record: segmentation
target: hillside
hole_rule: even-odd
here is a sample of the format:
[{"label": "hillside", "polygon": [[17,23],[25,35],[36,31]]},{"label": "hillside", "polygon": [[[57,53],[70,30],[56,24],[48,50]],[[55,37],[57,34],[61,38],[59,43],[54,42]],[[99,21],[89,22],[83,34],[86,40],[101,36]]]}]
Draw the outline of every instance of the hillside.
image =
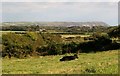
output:
[{"label": "hillside", "polygon": [[109,26],[109,25],[103,22],[3,22],[2,26],[3,25],[10,25],[14,26],[18,25],[22,26],[20,25],[28,25],[26,26],[31,25],[45,26],[64,26],[68,27],[73,26],[85,26],[89,27],[96,26]]},{"label": "hillside", "polygon": [[32,31],[39,31],[50,32],[54,33],[52,32],[67,32],[76,33],[95,32],[106,32],[107,28],[109,28],[109,25],[103,22],[4,22],[2,27],[0,27],[0,30],[5,31],[29,31],[27,30]]}]

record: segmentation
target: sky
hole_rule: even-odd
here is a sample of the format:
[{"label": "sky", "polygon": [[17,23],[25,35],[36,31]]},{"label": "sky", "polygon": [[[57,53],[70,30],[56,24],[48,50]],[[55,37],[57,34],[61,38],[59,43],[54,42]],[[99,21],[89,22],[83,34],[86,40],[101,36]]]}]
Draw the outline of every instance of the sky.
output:
[{"label": "sky", "polygon": [[3,2],[118,2],[120,0],[0,0]]},{"label": "sky", "polygon": [[4,0],[2,3],[2,21],[5,22],[17,22],[21,21],[34,22],[66,22],[86,22],[97,21],[101,21],[106,23],[110,25],[117,25],[118,23],[118,3],[116,2],[68,2],[70,1],[64,2],[54,2],[56,0],[51,0],[52,2],[13,2],[8,2]]}]

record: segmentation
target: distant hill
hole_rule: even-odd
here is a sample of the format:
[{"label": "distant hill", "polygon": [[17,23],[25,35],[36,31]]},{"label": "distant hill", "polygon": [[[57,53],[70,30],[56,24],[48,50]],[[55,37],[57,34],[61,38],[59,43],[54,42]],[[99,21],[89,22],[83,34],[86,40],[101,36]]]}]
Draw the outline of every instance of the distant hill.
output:
[{"label": "distant hill", "polygon": [[103,22],[4,22],[3,25],[17,26],[17,25],[21,26],[22,25],[26,25],[24,26],[28,25],[27,26],[31,25],[42,26],[62,26],[69,27],[74,26],[78,26],[82,27],[83,26],[87,27],[98,26],[105,26],[105,27],[109,26],[109,25]]}]

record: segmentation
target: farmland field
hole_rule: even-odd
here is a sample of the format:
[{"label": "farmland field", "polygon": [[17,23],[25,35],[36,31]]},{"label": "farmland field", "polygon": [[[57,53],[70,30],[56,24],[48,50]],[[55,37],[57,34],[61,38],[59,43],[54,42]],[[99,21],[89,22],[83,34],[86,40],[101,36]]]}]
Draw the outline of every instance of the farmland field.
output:
[{"label": "farmland field", "polygon": [[61,35],[62,38],[73,37],[89,37],[91,35],[79,35],[73,34],[75,35]]},{"label": "farmland field", "polygon": [[[64,56],[64,55],[48,56],[43,56],[27,58],[23,59],[11,58],[12,59],[4,58],[2,60],[2,73],[5,74],[117,74],[118,72],[118,51],[120,50],[112,50],[105,52],[89,53],[81,53],[79,54],[79,58],[77,60],[62,62],[59,61],[60,58]],[[67,54],[65,55],[70,55],[71,54]]]}]

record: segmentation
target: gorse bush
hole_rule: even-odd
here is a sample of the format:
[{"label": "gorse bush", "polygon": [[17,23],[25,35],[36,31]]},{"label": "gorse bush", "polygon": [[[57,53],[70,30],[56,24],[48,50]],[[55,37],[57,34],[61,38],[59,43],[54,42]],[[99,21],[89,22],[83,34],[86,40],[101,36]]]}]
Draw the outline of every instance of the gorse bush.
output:
[{"label": "gorse bush", "polygon": [[62,49],[61,44],[57,44],[52,42],[44,46],[40,47],[39,47],[35,50],[37,51],[39,55],[53,55],[62,54]]},{"label": "gorse bush", "polygon": [[29,55],[27,54],[32,55],[33,52],[35,52],[36,48],[45,44],[44,40],[43,40],[39,34],[33,33],[29,32],[31,33],[23,34],[17,34],[13,33],[3,34],[2,38],[3,42],[2,40],[3,43],[2,43],[4,46],[2,55],[4,56],[5,55],[14,56],[20,58],[22,54],[23,57]]},{"label": "gorse bush", "polygon": [[79,45],[73,42],[70,43],[64,44],[62,46],[62,54],[69,53],[76,53],[78,50],[77,46]]},{"label": "gorse bush", "polygon": [[35,56],[44,55],[42,56],[49,55],[53,55],[69,53],[75,53],[79,51],[82,52],[87,52],[85,53],[91,52],[104,51],[118,49],[120,48],[120,44],[116,43],[113,43],[111,39],[110,40],[109,36],[98,36],[94,35],[93,38],[95,38],[91,41],[80,43],[70,42],[72,43],[64,43],[64,41],[60,36],[60,35],[51,34],[47,33],[28,32],[27,32],[23,34],[10,33],[4,34],[2,36],[2,57],[8,56],[10,59],[13,55],[13,57],[22,58],[30,56]]},{"label": "gorse bush", "polygon": [[116,43],[113,43],[111,39],[109,37],[105,36],[101,36],[96,38],[94,39],[96,40],[82,43],[79,44],[78,47],[79,48],[83,51],[81,52],[87,52],[85,53],[91,52],[104,51],[116,49],[119,49],[120,48],[120,44]]},{"label": "gorse bush", "polygon": [[[19,58],[22,58],[28,56],[26,55],[31,55],[31,56],[39,54],[44,52],[48,52],[50,55],[53,54],[60,54],[60,51],[57,50],[61,50],[58,48],[62,48],[58,45],[57,44],[61,42],[59,37],[58,35],[54,36],[56,35],[43,34],[39,33],[41,34],[34,32],[28,32],[25,34],[19,34],[11,33],[3,34],[2,39],[2,43],[3,47],[2,50],[2,54],[3,58],[5,56],[13,57],[12,56]],[[43,46],[47,45],[47,47],[46,47]],[[45,48],[44,50],[43,47]],[[41,49],[43,50],[40,50]]]},{"label": "gorse bush", "polygon": [[117,36],[120,40],[120,24],[119,26],[115,28],[108,32],[109,36],[112,37],[116,37],[117,39]]},{"label": "gorse bush", "polygon": [[[18,57],[20,58],[21,56],[20,55],[26,54],[26,51],[23,50],[28,50],[32,42],[31,40],[30,42],[30,39],[28,37],[19,35],[12,33],[7,33],[9,34],[4,34],[2,37],[3,42],[2,40],[3,44],[4,46],[5,44],[5,49],[4,47],[2,55],[5,56],[3,55],[8,55],[9,57],[13,56]],[[30,49],[29,51],[31,51]]]}]

